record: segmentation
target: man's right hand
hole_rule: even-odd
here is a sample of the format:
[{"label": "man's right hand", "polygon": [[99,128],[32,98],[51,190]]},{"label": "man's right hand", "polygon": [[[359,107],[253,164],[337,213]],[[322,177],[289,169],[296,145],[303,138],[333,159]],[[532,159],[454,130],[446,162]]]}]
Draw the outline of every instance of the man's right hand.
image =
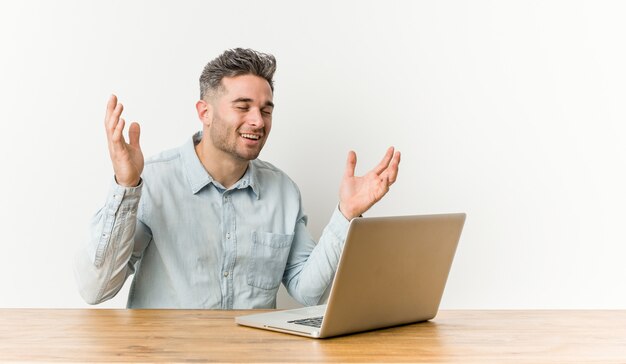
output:
[{"label": "man's right hand", "polygon": [[138,123],[134,122],[129,126],[129,143],[126,143],[123,134],[125,124],[125,120],[120,117],[123,110],[123,105],[117,102],[117,97],[112,94],[107,104],[105,123],[105,127],[107,135],[109,152],[112,162],[116,180],[119,185],[127,187],[134,187],[139,184],[144,165],[144,158],[139,143],[140,131],[140,127]]}]

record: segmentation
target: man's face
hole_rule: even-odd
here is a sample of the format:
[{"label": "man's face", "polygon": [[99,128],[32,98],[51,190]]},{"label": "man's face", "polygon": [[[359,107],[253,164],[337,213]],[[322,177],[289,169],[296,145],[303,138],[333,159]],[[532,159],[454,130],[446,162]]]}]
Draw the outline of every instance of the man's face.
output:
[{"label": "man's face", "polygon": [[268,82],[261,77],[253,75],[242,75],[234,77],[226,77],[222,79],[223,90],[208,101],[212,106],[210,116],[210,123],[208,127],[210,139],[215,148],[239,160],[249,161],[257,158],[265,143],[271,129],[273,106],[273,94]]}]

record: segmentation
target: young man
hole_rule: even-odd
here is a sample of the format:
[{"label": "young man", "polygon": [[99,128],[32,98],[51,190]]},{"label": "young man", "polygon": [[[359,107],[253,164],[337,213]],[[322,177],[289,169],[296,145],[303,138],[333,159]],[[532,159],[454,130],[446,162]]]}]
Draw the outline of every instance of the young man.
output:
[{"label": "young man", "polygon": [[93,219],[91,240],[76,254],[75,273],[81,295],[91,305],[114,297],[130,274],[134,276],[128,300],[128,308],[275,308],[278,288],[282,280],[291,296],[304,305],[316,305],[332,280],[344,242],[349,220],[362,214],[385,195],[396,179],[401,155],[390,147],[380,164],[363,177],[354,176],[356,157],[355,152],[349,152],[345,174],[341,183],[339,203],[317,245],[306,229],[307,218],[303,212],[299,190],[287,175],[272,165],[257,158],[271,131],[273,106],[273,78],[276,67],[275,57],[248,49],[236,49],[227,51],[206,65],[200,78],[201,98],[195,105],[203,129],[179,148],[164,152],[145,162],[139,145],[140,127],[134,122],[129,128],[129,144],[123,137],[125,122],[121,117],[123,107],[113,95],[107,105],[105,125],[115,176],[106,204]]}]

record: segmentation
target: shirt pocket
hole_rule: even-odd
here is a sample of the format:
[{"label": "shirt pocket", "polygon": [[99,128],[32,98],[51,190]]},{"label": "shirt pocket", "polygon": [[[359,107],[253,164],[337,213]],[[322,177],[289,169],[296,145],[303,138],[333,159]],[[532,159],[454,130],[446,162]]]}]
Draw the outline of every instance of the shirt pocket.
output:
[{"label": "shirt pocket", "polygon": [[253,244],[247,272],[247,283],[252,286],[264,289],[275,289],[280,285],[293,239],[294,234],[280,234],[264,232],[253,232],[252,235]]}]

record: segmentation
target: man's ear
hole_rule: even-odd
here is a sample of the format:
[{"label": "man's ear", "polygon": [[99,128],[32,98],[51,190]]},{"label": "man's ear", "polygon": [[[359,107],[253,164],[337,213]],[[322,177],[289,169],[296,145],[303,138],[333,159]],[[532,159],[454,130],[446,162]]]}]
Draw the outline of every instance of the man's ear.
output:
[{"label": "man's ear", "polygon": [[197,101],[196,106],[197,113],[200,121],[201,121],[203,125],[210,126],[212,120],[213,110],[212,111],[213,106],[212,104],[206,101],[201,99],[202,100]]}]

